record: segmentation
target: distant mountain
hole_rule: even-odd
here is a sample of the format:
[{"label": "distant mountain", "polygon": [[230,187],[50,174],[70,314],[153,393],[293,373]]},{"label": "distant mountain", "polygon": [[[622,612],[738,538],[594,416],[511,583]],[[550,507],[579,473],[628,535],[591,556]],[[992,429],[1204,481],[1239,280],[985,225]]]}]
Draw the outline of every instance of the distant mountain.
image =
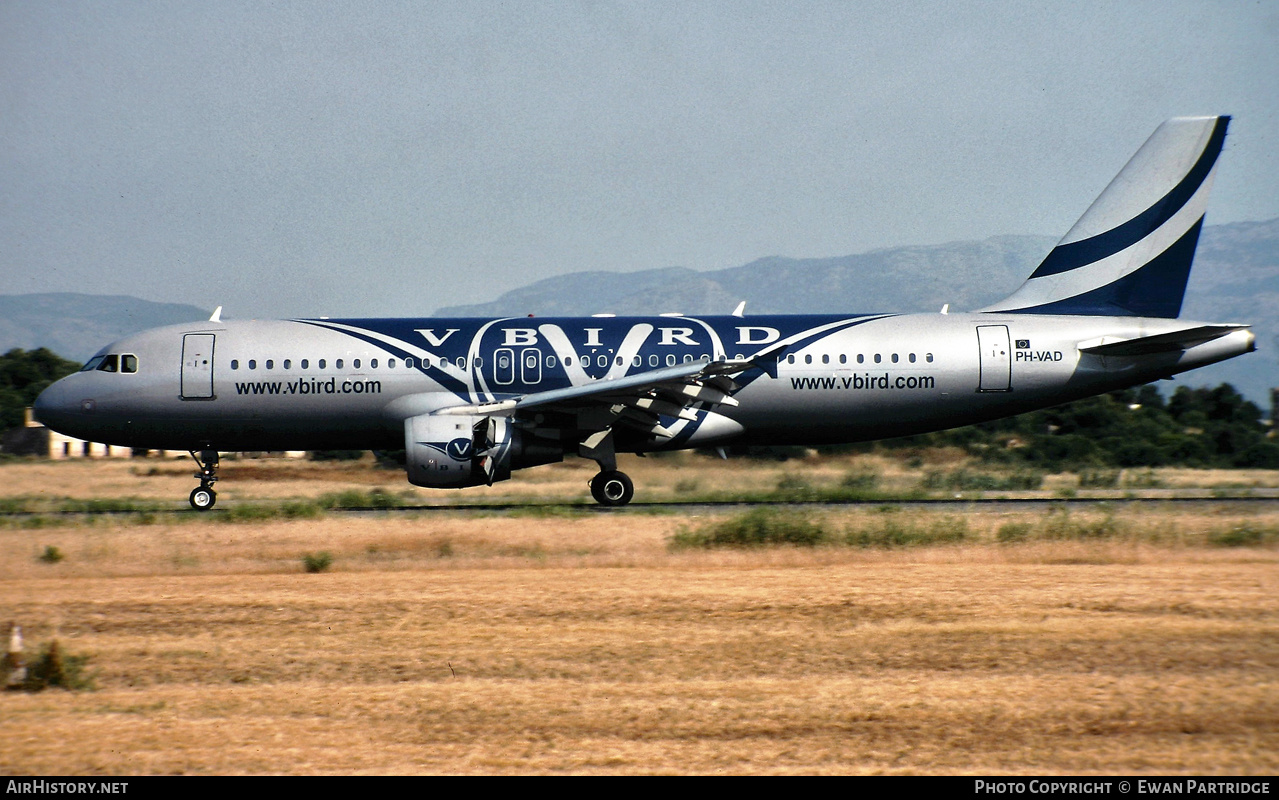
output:
[{"label": "distant mountain", "polygon": [[436,316],[549,316],[612,313],[622,315],[676,312],[691,314],[728,314],[743,300],[747,301],[747,313],[823,313],[939,310],[947,302],[956,310],[979,307],[1008,295],[1054,246],[1055,239],[1032,236],[997,236],[983,241],[885,249],[832,258],[796,259],[773,256],[725,270],[700,272],[685,268],[656,269],[633,273],[583,272],[547,279],[510,291],[490,303],[440,308]]},{"label": "distant mountain", "polygon": [[28,350],[44,347],[67,359],[84,361],[104,345],[123,336],[153,327],[208,319],[211,312],[188,305],[157,303],[126,296],[109,296],[68,293],[0,295],[0,353],[15,348]]},{"label": "distant mountain", "polygon": [[[747,301],[746,314],[935,311],[948,303],[955,311],[978,308],[1007,296],[1030,274],[1057,241],[1052,237],[1000,236],[981,241],[883,249],[855,255],[818,259],[764,258],[736,268],[703,272],[680,267],[625,274],[591,271],[555,277],[507,292],[491,303],[439,308],[437,316],[547,316],[615,313],[620,315],[677,312],[692,314],[728,314],[742,299]],[[1266,410],[1270,407],[1269,387],[1279,386],[1279,321],[1279,219],[1204,227],[1182,316],[1193,319],[1252,323],[1260,352],[1181,376],[1178,381],[1194,387],[1229,382]]]}]

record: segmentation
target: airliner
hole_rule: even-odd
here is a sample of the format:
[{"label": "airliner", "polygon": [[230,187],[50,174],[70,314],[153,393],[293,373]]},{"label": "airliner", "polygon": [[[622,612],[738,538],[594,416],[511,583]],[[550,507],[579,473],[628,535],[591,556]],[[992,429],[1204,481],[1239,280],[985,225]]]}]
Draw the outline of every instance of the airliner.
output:
[{"label": "airliner", "polygon": [[433,318],[222,320],[219,309],[205,322],[165,327],[125,337],[101,349],[79,371],[52,384],[36,399],[35,414],[46,426],[73,437],[132,448],[189,450],[199,469],[189,503],[201,511],[215,506],[219,452],[340,449],[405,450],[408,482],[421,487],[461,488],[506,481],[514,471],[580,456],[600,466],[588,487],[598,504],[622,507],[634,498],[633,482],[617,468],[617,454],[759,445],[849,443],[928,432],[999,418],[1156,380],[1254,351],[1255,338],[1248,325],[1178,319],[1229,116],[1174,118],[1162,123],[1026,281],[1004,300],[974,311],[918,314],[746,315],[743,306],[724,316]]}]

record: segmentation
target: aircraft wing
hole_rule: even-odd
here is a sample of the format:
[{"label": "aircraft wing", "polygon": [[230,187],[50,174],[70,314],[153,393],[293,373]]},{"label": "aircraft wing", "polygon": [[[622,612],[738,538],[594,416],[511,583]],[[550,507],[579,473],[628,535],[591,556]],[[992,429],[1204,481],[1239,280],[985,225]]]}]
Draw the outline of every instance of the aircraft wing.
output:
[{"label": "aircraft wing", "polygon": [[737,402],[731,395],[741,387],[730,376],[774,362],[784,346],[765,349],[750,358],[692,362],[609,379],[602,379],[575,386],[533,393],[491,402],[446,407],[435,413],[450,415],[512,416],[534,409],[576,411],[592,406],[605,410],[606,425],[619,422],[665,437],[672,435],[659,423],[662,415],[688,420],[697,419],[692,407],[697,404],[736,406]]}]

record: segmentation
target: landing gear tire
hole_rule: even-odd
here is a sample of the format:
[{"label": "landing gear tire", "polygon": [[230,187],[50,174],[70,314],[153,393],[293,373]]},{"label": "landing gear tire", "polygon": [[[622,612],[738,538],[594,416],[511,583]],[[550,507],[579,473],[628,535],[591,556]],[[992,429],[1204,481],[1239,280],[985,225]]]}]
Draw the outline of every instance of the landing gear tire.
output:
[{"label": "landing gear tire", "polygon": [[629,503],[633,498],[634,490],[631,479],[624,473],[615,471],[602,471],[595,476],[590,483],[591,492],[594,499],[603,506],[623,506]]},{"label": "landing gear tire", "polygon": [[201,511],[205,511],[211,509],[216,502],[216,494],[211,487],[201,486],[192,491],[189,498],[190,505],[195,509]]}]

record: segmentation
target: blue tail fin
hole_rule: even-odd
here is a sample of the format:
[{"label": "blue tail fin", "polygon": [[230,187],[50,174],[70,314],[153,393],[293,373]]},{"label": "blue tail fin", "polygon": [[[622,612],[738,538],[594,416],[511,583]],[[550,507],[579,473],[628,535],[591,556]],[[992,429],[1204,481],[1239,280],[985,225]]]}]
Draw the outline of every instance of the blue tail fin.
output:
[{"label": "blue tail fin", "polygon": [[1213,179],[1229,120],[1229,116],[1172,118],[1161,125],[1022,286],[1009,297],[980,311],[1077,315],[1128,316],[1174,318],[1179,315]]}]

